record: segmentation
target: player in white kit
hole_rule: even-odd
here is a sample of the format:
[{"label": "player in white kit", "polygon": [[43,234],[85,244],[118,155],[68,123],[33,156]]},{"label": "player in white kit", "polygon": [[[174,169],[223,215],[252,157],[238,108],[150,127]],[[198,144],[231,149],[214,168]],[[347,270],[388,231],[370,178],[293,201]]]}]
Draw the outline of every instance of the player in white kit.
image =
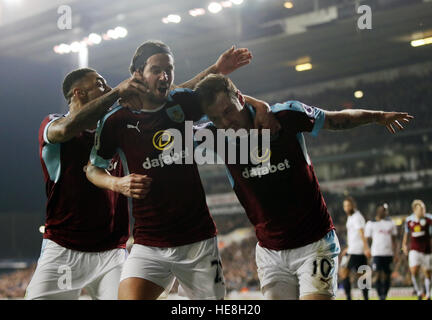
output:
[{"label": "player in white kit", "polygon": [[372,240],[371,252],[373,260],[372,266],[374,273],[374,283],[380,300],[385,300],[390,289],[392,265],[393,259],[397,259],[396,251],[397,245],[396,241],[397,231],[396,226],[391,219],[387,219],[388,213],[388,205],[386,204],[379,205],[376,210],[376,221],[368,221],[365,228],[365,237],[373,239]]},{"label": "player in white kit", "polygon": [[[340,277],[348,300],[351,300],[351,292],[350,273],[352,270],[357,277],[358,275],[359,267],[362,266],[368,265],[367,258],[371,257],[370,249],[364,234],[365,220],[361,213],[357,209],[355,201],[352,197],[347,197],[343,202],[343,208],[348,217],[346,224],[347,232],[347,248],[343,249],[340,267]],[[364,299],[368,301],[368,289],[365,287],[362,291]]]}]

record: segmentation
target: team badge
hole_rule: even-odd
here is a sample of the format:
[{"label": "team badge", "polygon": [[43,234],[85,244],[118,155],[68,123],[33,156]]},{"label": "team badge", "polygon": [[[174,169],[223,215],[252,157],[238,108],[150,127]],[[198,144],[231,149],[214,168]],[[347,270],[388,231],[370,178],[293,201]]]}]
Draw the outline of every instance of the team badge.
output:
[{"label": "team badge", "polygon": [[420,224],[421,226],[425,226],[426,224],[426,220],[424,219],[420,219]]},{"label": "team badge", "polygon": [[176,105],[172,107],[166,109],[167,113],[171,120],[172,120],[175,122],[176,122],[180,123],[184,121],[185,117],[184,113],[180,105]]}]

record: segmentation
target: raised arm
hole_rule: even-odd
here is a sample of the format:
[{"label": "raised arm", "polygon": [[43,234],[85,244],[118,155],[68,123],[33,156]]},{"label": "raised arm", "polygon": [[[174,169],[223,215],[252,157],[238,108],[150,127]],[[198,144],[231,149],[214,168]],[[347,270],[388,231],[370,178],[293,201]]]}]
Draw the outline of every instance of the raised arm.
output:
[{"label": "raised arm", "polygon": [[118,177],[110,175],[109,172],[104,169],[95,166],[89,161],[85,168],[87,179],[99,188],[106,189],[123,194],[124,195],[136,199],[142,199],[146,196],[150,189],[151,179],[147,175],[131,174],[124,177]]},{"label": "raised arm", "polygon": [[70,113],[66,116],[55,121],[47,128],[47,136],[50,143],[61,143],[69,140],[84,130],[94,127],[96,123],[117,100],[119,97],[117,90],[111,90],[111,91],[94,100],[90,101],[85,105],[79,111]]},{"label": "raised arm", "polygon": [[200,73],[190,80],[183,83],[177,87],[185,88],[194,89],[195,85],[209,74],[217,74],[219,73],[225,75],[229,74],[241,67],[250,63],[252,56],[249,50],[245,48],[236,49],[234,45],[232,47],[220,55],[216,62],[212,65]]},{"label": "raised arm", "polygon": [[372,123],[377,123],[386,126],[390,133],[396,133],[395,129],[403,130],[404,128],[402,124],[407,124],[414,117],[404,112],[393,112],[375,111],[359,109],[346,109],[339,111],[325,111],[325,119],[323,128],[331,130],[341,130],[350,129],[359,126]]},{"label": "raised arm", "polygon": [[78,110],[73,112],[71,111],[67,116],[60,118],[52,123],[47,130],[47,136],[50,143],[61,143],[69,140],[84,130],[94,128],[97,122],[106,112],[119,98],[147,91],[147,87],[143,84],[132,77],[121,82],[118,86],[99,97],[87,103]]}]

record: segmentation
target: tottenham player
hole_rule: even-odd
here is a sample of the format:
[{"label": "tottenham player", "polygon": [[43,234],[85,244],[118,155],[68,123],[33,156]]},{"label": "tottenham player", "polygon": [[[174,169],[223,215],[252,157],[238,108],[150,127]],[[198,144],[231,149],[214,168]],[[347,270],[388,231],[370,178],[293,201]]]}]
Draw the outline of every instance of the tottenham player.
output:
[{"label": "tottenham player", "polygon": [[376,210],[376,216],[375,221],[367,221],[365,228],[365,237],[372,239],[371,253],[373,258],[372,265],[373,271],[375,272],[374,279],[375,286],[380,300],[385,300],[389,291],[391,282],[391,266],[393,261],[397,259],[397,241],[396,243],[397,230],[396,226],[392,220],[388,219],[388,205],[385,203],[378,206]]},{"label": "tottenham player", "polygon": [[[417,199],[412,202],[412,207],[413,213],[405,220],[405,231],[402,242],[402,249],[404,254],[408,256],[408,262],[411,275],[411,279],[415,290],[419,300],[422,300],[422,290],[419,283],[419,272],[421,267],[424,277],[424,282],[426,291],[425,296],[426,299],[430,299],[430,290],[432,262],[431,246],[432,224],[432,215],[427,213],[426,212],[426,207],[423,201]],[[408,248],[408,237],[410,241],[409,251]]]},{"label": "tottenham player", "polygon": [[[354,278],[358,278],[358,273],[359,267],[368,265],[367,259],[371,257],[370,249],[366,238],[364,234],[365,220],[363,216],[357,208],[355,200],[351,197],[346,197],[343,202],[343,209],[347,216],[346,228],[347,230],[347,248],[344,249],[341,255],[340,277],[348,300],[351,300],[351,288],[350,273],[353,272]],[[364,288],[362,291],[364,299],[368,301],[368,288]]]},{"label": "tottenham player", "polygon": [[[338,255],[340,251],[339,243],[308,154],[302,132],[310,132],[316,136],[320,129],[346,129],[372,122],[377,122],[388,125],[396,121],[411,118],[407,114],[378,112],[362,110],[345,110],[338,112],[331,112],[308,106],[296,101],[274,104],[271,109],[281,125],[281,129],[271,140],[270,150],[250,150],[249,163],[245,164],[225,162],[229,172],[229,179],[236,194],[251,222],[255,227],[258,243],[256,247],[256,261],[263,294],[268,299],[330,299],[334,297],[337,284]],[[245,102],[244,98],[229,79],[221,75],[209,75],[195,87],[204,111],[212,122],[204,127],[214,132],[218,129],[249,129],[253,127],[254,111]],[[225,148],[236,141],[227,138]],[[253,165],[253,161],[262,159],[261,164]]]},{"label": "tottenham player", "polygon": [[[163,151],[169,150],[172,144],[166,129],[178,129],[184,138],[186,136],[184,120],[200,120],[202,113],[197,102],[188,90],[169,90],[174,78],[174,66],[173,55],[169,47],[160,42],[147,41],[138,48],[132,60],[130,72],[140,74],[151,90],[148,95],[139,95],[142,110],[133,112],[123,108],[114,108],[98,125],[96,143],[91,155],[92,166],[87,172],[88,179],[100,187],[111,189],[112,181],[117,179],[96,168],[107,168],[112,157],[119,154],[126,170],[139,176],[146,176],[152,180],[148,188],[142,185],[136,184],[132,198],[132,211],[135,218],[134,235],[134,244],[123,269],[119,291],[119,299],[156,299],[165,291],[169,291],[176,277],[179,282],[183,294],[192,299],[223,299],[225,294],[224,281],[217,244],[215,224],[209,213],[196,163],[178,165],[173,161],[190,156],[192,152],[183,141],[181,152],[171,153],[165,158]],[[215,72],[229,73],[245,64],[242,57],[234,58],[215,69]],[[246,56],[246,62],[250,61],[250,56]]]}]

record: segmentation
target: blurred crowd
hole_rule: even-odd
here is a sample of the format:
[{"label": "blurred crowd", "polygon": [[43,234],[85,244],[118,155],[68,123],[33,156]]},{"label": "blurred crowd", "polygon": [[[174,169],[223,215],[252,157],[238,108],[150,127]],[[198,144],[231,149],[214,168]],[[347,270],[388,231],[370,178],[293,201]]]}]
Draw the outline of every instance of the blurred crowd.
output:
[{"label": "blurred crowd", "polygon": [[0,276],[0,299],[5,298],[20,298],[24,297],[26,289],[30,281],[36,267],[36,263],[28,268],[5,274]]}]

